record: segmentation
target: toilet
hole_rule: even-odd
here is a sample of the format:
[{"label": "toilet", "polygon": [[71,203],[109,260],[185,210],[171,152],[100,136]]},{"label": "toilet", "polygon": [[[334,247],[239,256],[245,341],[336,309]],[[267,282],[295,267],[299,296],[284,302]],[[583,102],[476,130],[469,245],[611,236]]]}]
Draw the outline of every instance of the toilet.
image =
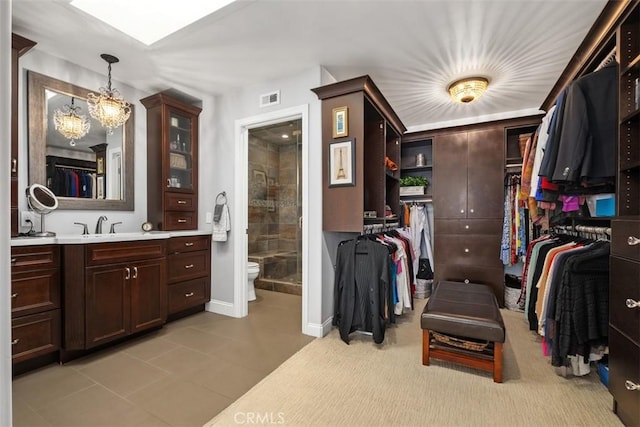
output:
[{"label": "toilet", "polygon": [[260,271],[260,267],[258,263],[254,262],[248,262],[247,272],[248,280],[248,301],[252,301],[256,300],[256,297],[254,281],[258,276]]}]

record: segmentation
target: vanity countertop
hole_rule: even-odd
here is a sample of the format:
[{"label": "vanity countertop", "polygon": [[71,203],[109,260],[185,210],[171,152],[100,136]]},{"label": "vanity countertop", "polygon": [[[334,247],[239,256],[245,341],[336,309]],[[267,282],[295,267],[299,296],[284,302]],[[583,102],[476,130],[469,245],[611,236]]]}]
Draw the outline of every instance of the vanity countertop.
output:
[{"label": "vanity countertop", "polygon": [[84,244],[114,242],[165,239],[173,237],[184,237],[200,235],[208,235],[212,234],[212,230],[187,230],[183,231],[162,231],[140,232],[126,232],[110,234],[91,234],[87,235],[73,234],[63,234],[52,237],[17,237],[11,239],[11,246],[28,246],[58,244]]}]

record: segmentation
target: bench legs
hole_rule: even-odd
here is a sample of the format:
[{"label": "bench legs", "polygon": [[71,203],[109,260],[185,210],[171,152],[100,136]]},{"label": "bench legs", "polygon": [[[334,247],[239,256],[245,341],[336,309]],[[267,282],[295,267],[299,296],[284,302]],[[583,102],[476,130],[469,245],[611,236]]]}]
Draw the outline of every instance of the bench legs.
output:
[{"label": "bench legs", "polygon": [[493,360],[484,359],[473,357],[467,354],[461,354],[454,351],[449,351],[442,349],[430,349],[430,345],[431,335],[429,330],[423,328],[422,349],[422,365],[428,366],[431,357],[438,359],[457,363],[491,372],[493,373],[493,380],[497,383],[502,383],[503,353],[503,343],[494,342],[494,349]]}]

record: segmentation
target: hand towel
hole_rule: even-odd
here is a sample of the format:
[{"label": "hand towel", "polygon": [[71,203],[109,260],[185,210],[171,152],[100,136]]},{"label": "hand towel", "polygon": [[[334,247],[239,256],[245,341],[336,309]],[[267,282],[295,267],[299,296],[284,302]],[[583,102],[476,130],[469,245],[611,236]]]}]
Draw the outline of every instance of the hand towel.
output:
[{"label": "hand towel", "polygon": [[220,241],[222,242],[227,241],[227,232],[231,230],[230,223],[230,217],[228,207],[226,203],[222,206],[222,213],[221,213],[219,221],[214,221],[213,225],[212,240],[215,241]]}]

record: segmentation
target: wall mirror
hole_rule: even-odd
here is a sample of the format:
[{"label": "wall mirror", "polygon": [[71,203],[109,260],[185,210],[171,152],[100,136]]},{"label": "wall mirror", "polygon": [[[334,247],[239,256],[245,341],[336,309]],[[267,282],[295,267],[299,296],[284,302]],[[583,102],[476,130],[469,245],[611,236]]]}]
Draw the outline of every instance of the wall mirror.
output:
[{"label": "wall mirror", "polygon": [[[41,184],[51,189],[58,198],[59,209],[134,210],[134,110],[124,126],[115,129],[110,136],[97,120],[90,117],[86,100],[90,90],[31,71],[27,71],[28,87],[29,165],[29,185]],[[73,100],[73,106],[80,108],[79,114],[85,115],[90,122],[89,132],[73,143],[54,128],[54,112],[58,109],[63,109],[65,105],[71,105]]]}]

